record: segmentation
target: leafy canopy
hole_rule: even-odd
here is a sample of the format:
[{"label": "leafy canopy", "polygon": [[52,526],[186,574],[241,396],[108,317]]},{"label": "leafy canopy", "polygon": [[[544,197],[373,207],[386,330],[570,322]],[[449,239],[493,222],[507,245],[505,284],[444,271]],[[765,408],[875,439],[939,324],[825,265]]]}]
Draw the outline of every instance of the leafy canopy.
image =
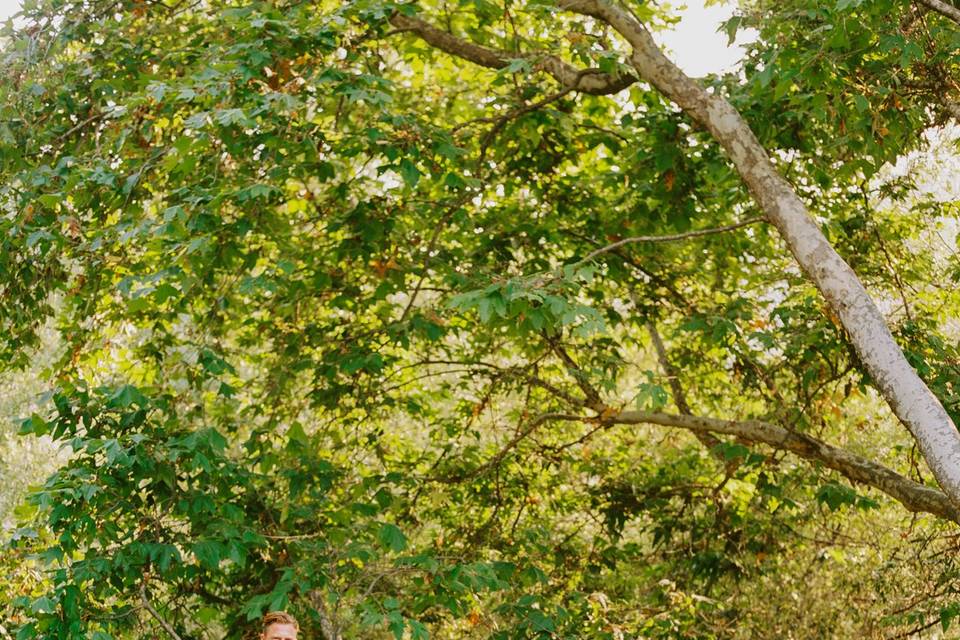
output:
[{"label": "leafy canopy", "polygon": [[[654,428],[614,426],[607,419],[621,409],[668,410],[770,422],[823,437],[851,434],[888,421],[842,331],[766,225],[717,143],[648,85],[633,83],[611,96],[571,90],[547,72],[553,55],[593,75],[628,77],[627,48],[599,23],[536,2],[121,2],[45,0],[25,3],[24,27],[5,31],[0,102],[0,359],[11,372],[30,363],[44,327],[54,327],[60,342],[41,409],[20,422],[22,435],[51,437],[72,453],[68,462],[32,493],[8,546],[10,562],[44,569],[15,577],[17,597],[0,604],[19,638],[144,638],[156,612],[183,638],[242,637],[266,610],[293,610],[308,637],[470,637],[525,638],[721,637],[735,619],[774,628],[747,588],[789,568],[809,529],[880,508],[880,502],[831,473],[745,441],[700,441]],[[957,254],[928,250],[938,227],[955,223],[956,208],[881,167],[921,145],[923,130],[941,123],[942,79],[956,74],[956,25],[900,2],[845,1],[749,3],[724,28],[758,27],[742,73],[702,80],[732,100],[818,217],[831,240],[883,304],[910,360],[958,420],[957,344],[942,328],[956,310]],[[459,40],[463,56],[397,23],[397,16],[426,22]],[[630,6],[652,28],[674,20],[660,5]],[[499,69],[467,63],[470,45],[498,51]],[[909,469],[904,437],[888,428],[895,468]],[[667,340],[667,358],[656,358],[649,327]],[[957,610],[931,603],[945,630]],[[914,624],[908,610],[888,624]]]}]

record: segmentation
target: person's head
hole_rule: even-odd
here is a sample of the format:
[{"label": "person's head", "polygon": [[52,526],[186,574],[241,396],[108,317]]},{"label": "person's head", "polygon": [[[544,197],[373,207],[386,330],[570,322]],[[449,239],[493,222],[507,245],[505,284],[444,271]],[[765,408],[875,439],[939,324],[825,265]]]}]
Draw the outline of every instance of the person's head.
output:
[{"label": "person's head", "polygon": [[297,621],[292,615],[282,611],[274,611],[263,615],[261,640],[297,640],[297,636],[299,628]]}]

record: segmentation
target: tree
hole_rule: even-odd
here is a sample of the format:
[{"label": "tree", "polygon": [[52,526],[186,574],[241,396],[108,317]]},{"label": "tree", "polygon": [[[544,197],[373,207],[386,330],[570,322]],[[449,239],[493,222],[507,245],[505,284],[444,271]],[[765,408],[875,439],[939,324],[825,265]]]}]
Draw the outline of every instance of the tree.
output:
[{"label": "tree", "polygon": [[[766,557],[788,557],[777,532],[808,526],[828,511],[872,510],[880,491],[929,524],[960,522],[960,451],[956,338],[941,327],[959,307],[951,286],[960,275],[954,254],[922,251],[956,210],[882,167],[923,144],[922,133],[950,117],[956,46],[949,5],[871,1],[747,3],[726,28],[755,25],[761,32],[739,75],[690,80],[657,49],[647,29],[670,18],[652,5],[586,0],[539,3],[153,3],[43,2],[25,12],[26,26],[8,34],[0,116],[0,204],[0,350],[9,369],[29,363],[43,326],[54,322],[63,345],[43,407],[21,422],[23,435],[50,435],[73,455],[31,498],[33,523],[17,531],[11,550],[36,550],[52,571],[10,606],[21,638],[139,637],[149,625],[172,637],[240,636],[263,610],[292,606],[323,637],[583,637],[719,635],[738,609],[711,598],[761,574]],[[880,403],[907,427],[941,489],[928,483]],[[870,420],[885,438],[865,451],[840,447]],[[956,613],[940,593],[930,599],[945,630]]]}]

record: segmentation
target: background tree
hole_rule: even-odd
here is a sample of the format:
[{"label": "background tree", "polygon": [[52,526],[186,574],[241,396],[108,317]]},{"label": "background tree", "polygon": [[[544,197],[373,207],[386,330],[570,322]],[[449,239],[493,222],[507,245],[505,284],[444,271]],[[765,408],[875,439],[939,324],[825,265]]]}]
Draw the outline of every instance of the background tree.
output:
[{"label": "background tree", "polygon": [[[325,637],[726,637],[776,632],[788,638],[948,627],[957,613],[952,555],[957,508],[956,283],[955,203],[914,185],[916,173],[883,167],[929,142],[923,134],[952,114],[957,25],[930,5],[871,1],[747,3],[725,27],[760,29],[739,74],[691,81],[656,50],[648,32],[671,18],[656,5],[574,1],[556,3],[387,3],[45,2],[26,9],[26,26],[8,35],[0,95],[0,352],[11,371],[32,362],[43,326],[55,326],[60,343],[47,394],[20,426],[24,436],[48,436],[70,450],[70,457],[29,500],[5,556],[20,567],[27,556],[48,568],[17,579],[22,596],[4,605],[19,638],[242,637],[264,609],[292,608],[308,632]],[[799,601],[818,604],[800,627],[784,610]],[[852,604],[867,583],[873,599]]]}]

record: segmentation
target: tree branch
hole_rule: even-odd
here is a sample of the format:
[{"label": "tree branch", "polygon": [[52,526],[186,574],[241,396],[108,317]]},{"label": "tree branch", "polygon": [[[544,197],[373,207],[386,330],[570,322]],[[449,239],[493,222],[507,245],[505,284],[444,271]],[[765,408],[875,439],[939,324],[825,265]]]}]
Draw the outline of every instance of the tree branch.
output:
[{"label": "tree branch", "polygon": [[563,363],[568,372],[580,388],[585,397],[585,399],[582,405],[593,410],[599,414],[603,414],[608,409],[607,405],[603,401],[599,392],[596,388],[591,385],[586,375],[580,367],[558,341],[554,339],[548,339],[549,344],[554,352]]},{"label": "tree branch", "polygon": [[780,174],[747,123],[736,109],[718,93],[710,93],[686,75],[660,51],[648,30],[626,9],[612,0],[559,0],[561,8],[598,19],[612,27],[632,46],[631,63],[640,76],[681,107],[688,116],[708,129],[724,148],[748,189],[771,223],[775,225],[804,272],[824,297],[830,308],[839,318],[864,366],[894,413],[913,435],[938,483],[956,505],[960,505],[960,434],[941,403],[912,368],[892,336],[883,316],[856,274],[830,244],[791,185]]},{"label": "tree branch", "polygon": [[502,116],[493,119],[494,125],[483,137],[480,144],[480,153],[477,162],[477,172],[481,177],[484,167],[484,163],[489,146],[496,136],[503,128],[509,122],[527,113],[537,110],[546,105],[561,99],[568,94],[575,90],[573,87],[567,87],[536,102],[528,104],[513,110]]},{"label": "tree branch", "polygon": [[[766,444],[776,449],[788,451],[804,459],[820,463],[853,481],[874,487],[898,501],[908,510],[915,513],[927,513],[960,524],[960,512],[943,492],[913,481],[884,466],[833,446],[806,434],[790,431],[772,424],[756,420],[731,421],[699,416],[676,415],[652,412],[625,411],[607,417],[603,422],[607,424],[649,424],[684,429],[698,433],[724,434]],[[565,414],[545,414],[533,420],[520,436],[525,437],[535,428],[550,420],[570,420],[595,421],[595,418]],[[517,445],[519,437],[509,443],[507,451]],[[501,451],[496,460],[502,459],[506,451]]]},{"label": "tree branch", "polygon": [[959,24],[960,24],[960,9],[941,0],[917,0],[922,4],[932,10],[935,11]]},{"label": "tree branch", "polygon": [[143,605],[151,615],[161,626],[165,630],[169,636],[175,640],[182,640],[171,625],[163,619],[151,604],[148,598],[146,590],[146,585],[142,584],[140,588],[140,597]]},{"label": "tree branch", "polygon": [[400,32],[413,33],[432,46],[453,56],[487,68],[500,69],[507,67],[516,58],[525,58],[554,77],[565,88],[593,95],[605,95],[618,93],[635,82],[637,77],[627,74],[615,76],[603,72],[598,69],[578,69],[554,55],[544,54],[516,54],[475,44],[440,29],[426,21],[419,18],[397,13],[390,18],[391,23]]},{"label": "tree branch", "polygon": [[552,421],[584,421],[591,420],[591,418],[575,414],[557,413],[545,413],[532,419],[525,428],[517,431],[513,438],[509,441],[491,458],[469,474],[465,474],[456,478],[460,480],[470,477],[475,477],[500,464],[506,456],[524,440],[545,423]]},{"label": "tree branch", "polygon": [[943,102],[944,107],[957,122],[960,123],[960,104],[952,100],[948,99],[944,99]]},{"label": "tree branch", "polygon": [[[693,415],[687,402],[685,394],[679,381],[678,373],[671,363],[659,333],[652,322],[647,322],[646,327],[656,351],[660,365],[667,377],[674,401],[681,415]],[[719,439],[707,432],[693,432],[698,440],[710,450],[722,443]]]},{"label": "tree branch", "polygon": [[761,421],[729,421],[710,418],[634,412],[625,412],[611,418],[611,422],[629,424],[646,423],[727,434],[765,443],[775,448],[789,451],[805,459],[820,462],[851,480],[877,488],[900,502],[911,512],[927,512],[955,522],[960,522],[960,512],[942,491],[917,483],[879,464],[828,444],[811,436]]},{"label": "tree branch", "polygon": [[595,250],[585,257],[581,262],[586,262],[602,254],[614,251],[625,245],[635,243],[653,243],[677,241],[721,233],[741,228],[745,226],[766,222],[766,218],[757,217],[720,227],[697,230],[676,234],[653,236],[637,236],[625,238]]}]

